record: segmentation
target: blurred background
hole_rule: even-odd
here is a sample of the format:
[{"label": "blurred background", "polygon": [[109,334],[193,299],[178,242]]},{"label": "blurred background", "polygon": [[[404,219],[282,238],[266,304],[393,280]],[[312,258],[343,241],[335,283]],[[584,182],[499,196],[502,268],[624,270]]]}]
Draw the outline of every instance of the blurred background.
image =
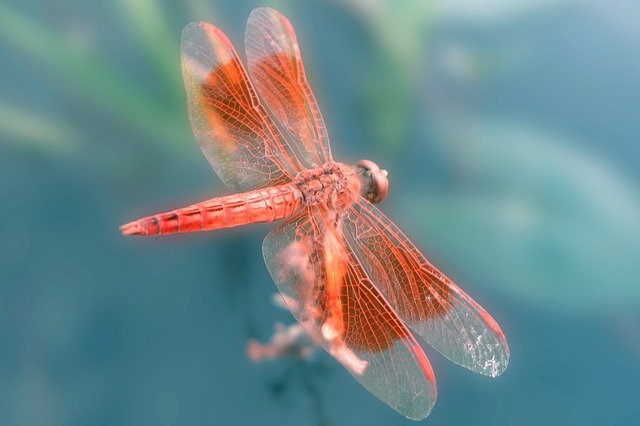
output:
[{"label": "blurred background", "polygon": [[146,239],[120,237],[120,223],[227,192],[199,151],[189,129],[179,64],[181,28],[191,21],[206,20],[224,29],[241,53],[244,25],[251,8],[270,4],[287,14],[296,29],[309,76],[329,128],[335,157],[349,163],[368,157],[390,170],[391,192],[382,207],[440,268],[462,286],[498,320],[508,337],[512,352],[510,368],[498,379],[483,378],[451,363],[427,347],[439,384],[439,401],[425,425],[639,424],[637,385],[640,381],[640,129],[640,5],[634,0],[423,1],[359,0],[310,1],[136,0],[82,1],[0,0],[0,420],[1,425],[200,425],[204,424],[351,425],[393,425],[412,424],[367,393],[342,367],[321,351],[308,361],[283,359],[253,365],[245,353],[248,339],[269,340],[276,320],[290,325],[293,317],[270,302],[275,288],[262,261],[261,243],[271,224],[222,232]]}]

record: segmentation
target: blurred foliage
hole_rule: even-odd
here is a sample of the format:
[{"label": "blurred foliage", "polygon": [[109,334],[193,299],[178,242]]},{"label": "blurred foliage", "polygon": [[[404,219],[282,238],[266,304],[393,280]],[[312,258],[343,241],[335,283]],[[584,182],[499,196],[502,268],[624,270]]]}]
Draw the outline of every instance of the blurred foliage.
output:
[{"label": "blurred foliage", "polygon": [[538,12],[547,13],[550,8],[557,7],[563,3],[569,2],[566,0],[521,0],[516,2],[508,0],[486,0],[481,2],[474,0],[449,0],[437,2],[435,8],[439,22],[452,22],[476,25],[480,24],[487,25],[495,24],[497,22],[512,22],[525,16],[530,18]]},{"label": "blurred foliage", "polygon": [[169,98],[174,105],[183,99],[179,64],[180,60],[179,44],[176,35],[169,32],[169,27],[164,10],[156,0],[137,0],[133,1],[123,0],[116,0],[116,4],[120,12],[121,18],[126,28],[130,29],[141,50],[146,52],[152,58],[155,65],[154,69],[162,76],[165,82],[164,86],[170,89]]},{"label": "blurred foliage", "polygon": [[[106,110],[120,119],[134,126],[141,131],[170,146],[185,142],[191,138],[183,116],[183,91],[180,75],[179,34],[169,34],[161,3],[153,0],[138,1],[117,1],[124,27],[129,28],[140,50],[140,56],[150,58],[155,65],[154,71],[163,76],[163,83],[158,87],[147,89],[148,85],[131,79],[126,70],[105,60],[99,53],[81,44],[70,34],[61,33],[32,17],[7,4],[0,4],[0,39],[17,51],[30,57],[38,67],[42,67],[63,82],[69,94]],[[199,1],[187,2],[196,11],[204,10]]]},{"label": "blurred foliage", "polygon": [[32,149],[41,149],[47,152],[56,153],[69,153],[80,141],[79,137],[67,123],[49,116],[36,112],[29,108],[20,108],[14,105],[0,103],[0,133],[5,133],[6,139],[17,145],[23,145]]},{"label": "blurred foliage", "polygon": [[599,158],[579,149],[574,140],[518,122],[486,118],[471,125],[464,140],[459,140],[453,147],[462,179],[447,188],[425,189],[419,201],[404,200],[414,205],[410,215],[414,229],[420,229],[424,240],[446,253],[482,281],[494,284],[526,302],[563,310],[605,311],[622,304],[634,306],[640,298],[640,265],[637,256],[640,251],[640,200],[636,189],[628,185],[627,180]]},{"label": "blurred foliage", "polygon": [[392,155],[406,144],[416,122],[415,104],[417,91],[424,72],[422,65],[428,51],[428,36],[433,30],[433,2],[418,0],[405,1],[400,8],[397,2],[388,0],[349,0],[345,1],[333,0],[338,4],[351,11],[367,28],[375,40],[377,47],[373,52],[372,62],[368,69],[361,87],[365,99],[362,104],[369,111],[366,126],[372,130],[373,142],[385,151],[387,155]]}]

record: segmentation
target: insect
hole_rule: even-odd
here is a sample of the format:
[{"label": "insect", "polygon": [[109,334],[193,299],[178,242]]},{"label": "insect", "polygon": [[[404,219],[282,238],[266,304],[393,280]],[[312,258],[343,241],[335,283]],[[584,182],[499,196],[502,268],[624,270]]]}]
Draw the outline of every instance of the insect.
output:
[{"label": "insect", "polygon": [[244,67],[231,42],[219,28],[203,22],[189,24],[182,33],[182,70],[187,93],[190,124],[200,148],[222,181],[240,193],[215,198],[172,211],[143,218],[121,226],[123,235],[156,235],[221,229],[253,223],[285,220],[269,233],[263,243],[263,254],[268,269],[290,311],[315,341],[341,363],[367,390],[406,417],[417,420],[428,416],[437,398],[436,381],[430,362],[412,332],[417,334],[448,359],[478,373],[494,377],[506,370],[510,354],[506,338],[496,321],[468,295],[429,262],[397,226],[374,205],[384,200],[389,188],[387,172],[368,159],[350,166],[333,160],[324,120],[307,80],[294,29],[285,16],[271,8],[257,8],[249,16],[244,36],[248,68]]}]

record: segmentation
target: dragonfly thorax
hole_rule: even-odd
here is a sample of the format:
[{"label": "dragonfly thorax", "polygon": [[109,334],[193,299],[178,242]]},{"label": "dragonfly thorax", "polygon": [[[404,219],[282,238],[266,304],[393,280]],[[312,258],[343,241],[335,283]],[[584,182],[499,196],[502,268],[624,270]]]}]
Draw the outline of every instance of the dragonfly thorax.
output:
[{"label": "dragonfly thorax", "polygon": [[345,207],[354,201],[355,194],[360,193],[360,180],[356,174],[355,168],[342,163],[332,162],[327,162],[321,166],[313,169],[307,169],[300,172],[296,177],[293,182],[302,193],[305,202],[309,205],[316,205],[321,204],[333,209],[340,209]]}]

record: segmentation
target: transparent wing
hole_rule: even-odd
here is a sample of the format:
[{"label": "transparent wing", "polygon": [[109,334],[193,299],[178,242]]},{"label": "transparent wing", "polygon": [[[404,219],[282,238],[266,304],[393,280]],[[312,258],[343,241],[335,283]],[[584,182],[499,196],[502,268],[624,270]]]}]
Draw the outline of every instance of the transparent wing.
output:
[{"label": "transparent wing", "polygon": [[249,16],[245,33],[245,45],[249,72],[262,98],[276,118],[290,134],[300,155],[307,167],[315,167],[331,160],[329,138],[321,112],[306,78],[302,59],[293,27],[284,15],[271,8],[256,8]]},{"label": "transparent wing", "polygon": [[344,234],[346,244],[384,296],[402,319],[432,346],[451,361],[482,374],[494,377],[501,374],[507,367],[510,353],[506,337],[494,319],[477,303],[448,278],[433,266],[395,224],[373,205],[361,197],[350,209],[344,217]]},{"label": "transparent wing", "polygon": [[214,26],[203,22],[196,22],[186,26],[182,34],[182,71],[187,94],[189,114],[193,133],[203,153],[223,182],[237,190],[247,190],[280,184],[292,179],[302,166],[260,103],[253,87],[233,46],[224,33]]},{"label": "transparent wing", "polygon": [[277,285],[287,306],[313,339],[342,364],[364,387],[381,400],[407,417],[418,420],[427,416],[435,403],[437,393],[434,375],[427,357],[410,332],[373,284],[362,266],[343,244],[339,223],[330,223],[308,209],[275,228],[265,239],[263,245],[264,258],[270,273]]}]

